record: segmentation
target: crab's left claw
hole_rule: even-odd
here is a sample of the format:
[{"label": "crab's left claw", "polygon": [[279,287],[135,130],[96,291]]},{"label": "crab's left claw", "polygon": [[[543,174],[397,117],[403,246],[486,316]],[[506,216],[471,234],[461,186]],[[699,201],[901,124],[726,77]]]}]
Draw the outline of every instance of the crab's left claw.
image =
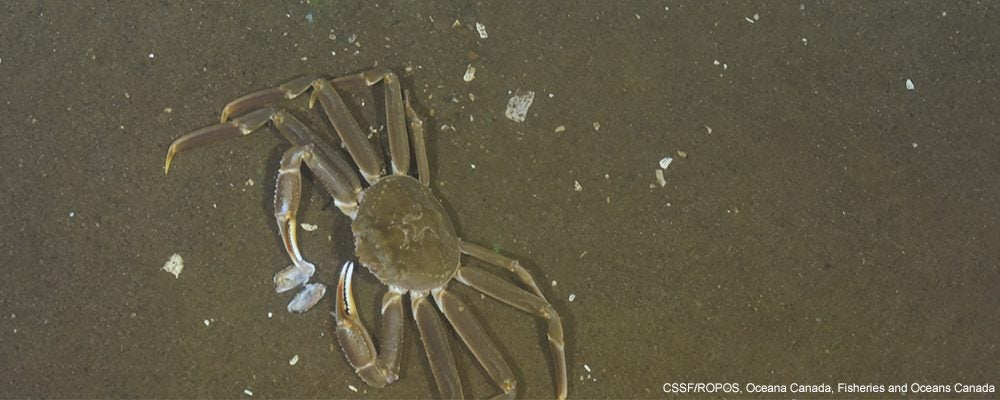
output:
[{"label": "crab's left claw", "polygon": [[335,312],[337,337],[350,364],[354,367],[357,374],[370,386],[379,388],[398,380],[399,358],[403,332],[403,310],[400,292],[390,290],[383,299],[382,312],[383,316],[382,345],[382,353],[377,352],[372,339],[358,316],[351,288],[351,282],[355,263],[348,261],[343,266],[337,288]]}]

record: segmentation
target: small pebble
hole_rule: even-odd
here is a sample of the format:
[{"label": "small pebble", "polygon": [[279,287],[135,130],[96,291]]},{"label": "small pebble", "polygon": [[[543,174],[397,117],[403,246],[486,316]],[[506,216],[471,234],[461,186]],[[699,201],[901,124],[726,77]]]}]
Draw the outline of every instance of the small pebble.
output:
[{"label": "small pebble", "polygon": [[573,302],[575,300],[576,296],[576,295],[571,293],[568,298],[569,303],[570,302]]},{"label": "small pebble", "polygon": [[905,83],[907,90],[915,90],[915,86],[913,82],[909,79],[907,79]]},{"label": "small pebble", "polygon": [[566,130],[565,126],[561,125],[557,127],[556,127],[554,131],[556,133],[560,133],[565,131]]},{"label": "small pebble", "polygon": [[294,355],[289,361],[289,365],[293,365],[292,366],[296,365],[299,360],[299,356],[298,355]]},{"label": "small pebble", "polygon": [[592,372],[591,367],[589,365],[585,364],[584,365],[585,370],[589,373],[590,372]]},{"label": "small pebble", "polygon": [[351,391],[356,392],[358,392],[358,390],[355,386],[351,385],[348,385],[348,387]]},{"label": "small pebble", "polygon": [[578,181],[574,181],[574,190],[579,192],[580,191],[583,189],[581,185]]},{"label": "small pebble", "polygon": [[247,396],[253,396],[253,392],[248,388],[243,391]]},{"label": "small pebble", "polygon": [[207,319],[206,318],[203,322],[206,327],[209,326],[210,326],[210,321]]}]

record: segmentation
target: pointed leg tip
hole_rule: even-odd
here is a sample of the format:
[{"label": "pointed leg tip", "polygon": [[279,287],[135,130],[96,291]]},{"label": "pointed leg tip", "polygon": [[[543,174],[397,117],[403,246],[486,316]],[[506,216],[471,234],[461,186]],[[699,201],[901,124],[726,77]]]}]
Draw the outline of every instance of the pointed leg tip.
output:
[{"label": "pointed leg tip", "polygon": [[165,159],[164,170],[164,174],[167,175],[169,174],[169,170],[175,153],[173,146],[171,146],[170,151],[169,149]]},{"label": "pointed leg tip", "polygon": [[317,96],[318,91],[317,90],[313,90],[310,94],[310,96],[308,102],[308,106],[311,110],[314,106]]}]

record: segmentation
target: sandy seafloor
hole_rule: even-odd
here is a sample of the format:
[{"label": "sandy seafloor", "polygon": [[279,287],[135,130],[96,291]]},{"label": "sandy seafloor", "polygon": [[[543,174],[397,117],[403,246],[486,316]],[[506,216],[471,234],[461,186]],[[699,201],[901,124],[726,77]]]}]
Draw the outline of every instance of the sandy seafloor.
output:
[{"label": "sandy seafloor", "polygon": [[[735,382],[744,392],[694,397],[830,397],[787,394],[746,394],[746,384],[942,384],[1000,384],[1000,228],[998,3],[966,1],[459,2],[15,1],[0,4],[0,222],[0,397],[276,398],[418,398],[438,395],[413,324],[408,325],[400,381],[383,389],[369,388],[351,371],[332,335],[332,295],[303,316],[284,311],[290,296],[273,294],[272,274],[289,263],[277,236],[272,203],[277,162],[287,145],[271,127],[245,138],[184,152],[165,177],[162,160],[170,142],[183,133],[217,122],[220,110],[230,99],[307,74],[337,76],[378,67],[398,71],[417,108],[427,117],[433,188],[455,220],[461,236],[521,260],[564,319],[571,398],[688,398],[662,390],[669,382]],[[475,310],[515,372],[521,397],[544,398],[554,394],[544,323],[456,284],[452,286]],[[327,204],[320,185],[307,182],[300,219],[319,228],[301,235],[304,252],[319,267],[316,280],[333,285],[341,263],[354,256],[348,219]],[[452,347],[467,396],[490,397],[497,391],[453,333]],[[374,333],[382,285],[365,271],[356,274],[360,311]],[[517,90],[537,93],[524,123],[504,118],[507,101]],[[358,90],[349,99],[365,128],[376,120],[372,94]],[[328,134],[329,123],[299,99],[281,105]],[[177,279],[160,268],[173,253],[182,254],[186,266]],[[666,156],[673,157],[660,186],[654,173]],[[474,81],[462,80],[469,64],[477,68]],[[905,397],[955,397],[959,394],[909,394]]]}]

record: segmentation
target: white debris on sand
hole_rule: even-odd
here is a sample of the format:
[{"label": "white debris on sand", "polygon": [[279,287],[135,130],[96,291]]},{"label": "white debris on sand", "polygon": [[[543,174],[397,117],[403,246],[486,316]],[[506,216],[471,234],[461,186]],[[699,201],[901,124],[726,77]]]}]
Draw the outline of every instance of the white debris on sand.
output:
[{"label": "white debris on sand", "polygon": [[253,396],[253,392],[248,388],[246,389],[242,392],[248,396]]},{"label": "white debris on sand", "polygon": [[485,25],[479,22],[476,22],[476,29],[481,39],[485,39],[489,37],[488,36]]},{"label": "white debris on sand", "polygon": [[525,93],[519,92],[517,93],[509,99],[505,113],[505,117],[516,122],[524,122],[529,108],[534,100],[535,95],[535,91],[528,91]]},{"label": "white debris on sand", "polygon": [[183,259],[179,253],[174,253],[163,266],[162,269],[174,275],[176,280],[182,271],[184,266],[183,263]]},{"label": "white debris on sand", "polygon": [[569,302],[573,302],[575,300],[576,296],[576,295],[572,293],[570,294],[569,295],[568,300]]},{"label": "white debris on sand", "polygon": [[584,364],[584,366],[585,370],[589,373],[590,372],[592,372],[592,370],[590,366],[586,364]]},{"label": "white debris on sand", "polygon": [[465,73],[462,79],[466,82],[470,82],[475,79],[476,69],[472,64],[469,64]]},{"label": "white debris on sand", "polygon": [[300,223],[300,227],[304,230],[308,232],[310,232],[314,231],[318,229],[318,226],[313,224],[304,223]]},{"label": "white debris on sand", "polygon": [[669,156],[663,158],[659,161],[659,165],[661,169],[666,170],[672,162],[673,158]]},{"label": "white debris on sand", "polygon": [[289,361],[289,365],[291,365],[293,366],[297,364],[299,360],[299,356],[298,355],[294,355]]},{"label": "white debris on sand", "polygon": [[[666,181],[664,177],[664,173],[666,169],[670,166],[674,159],[670,156],[664,156],[659,162],[659,168],[655,170],[655,174],[657,185],[658,183],[660,187],[664,187],[666,185]],[[649,187],[655,187],[653,184]]]},{"label": "white debris on sand", "polygon": [[351,391],[356,392],[358,392],[358,389],[354,386],[349,384],[348,387]]},{"label": "white debris on sand", "polygon": [[574,181],[574,190],[579,192],[583,190],[582,186],[578,181]]},{"label": "white debris on sand", "polygon": [[660,187],[664,187],[666,185],[666,181],[663,174],[664,170],[662,169],[656,169],[655,171],[655,175],[657,182],[660,186]]},{"label": "white debris on sand", "polygon": [[906,79],[905,84],[907,90],[915,90],[915,85],[912,81],[911,79]]}]

